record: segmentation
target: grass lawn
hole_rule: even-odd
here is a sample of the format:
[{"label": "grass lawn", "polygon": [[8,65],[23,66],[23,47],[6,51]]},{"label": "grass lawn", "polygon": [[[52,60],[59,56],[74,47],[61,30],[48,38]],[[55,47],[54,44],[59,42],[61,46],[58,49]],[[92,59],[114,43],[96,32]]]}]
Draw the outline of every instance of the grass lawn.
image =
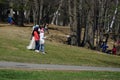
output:
[{"label": "grass lawn", "polygon": [[21,62],[30,63],[47,64],[57,64],[74,65],[92,66],[98,66],[115,67],[120,67],[120,56],[109,55],[107,54],[98,52],[83,48],[70,46],[63,44],[56,43],[52,42],[46,40],[46,42],[45,49],[47,53],[46,55],[38,54],[33,51],[29,50],[26,49],[26,47],[29,43],[30,34],[31,28],[27,27],[13,27],[10,26],[6,27],[0,27],[0,60],[3,61],[8,61]]},{"label": "grass lawn", "polygon": [[120,72],[98,72],[94,71],[96,72],[88,71],[82,71],[78,72],[70,71],[44,71],[46,70],[42,71],[31,71],[15,70],[0,70],[0,80],[120,80]]},{"label": "grass lawn", "polygon": [[[27,50],[26,47],[29,43],[30,34],[31,28],[27,27],[16,27],[12,26],[2,27],[0,25],[0,61],[9,61],[20,62],[29,63],[48,64],[56,64],[75,65],[91,66],[114,67],[119,67],[120,69],[120,56],[109,55],[104,53],[99,53],[101,52],[94,51],[87,49],[78,47],[70,46],[63,44],[53,42],[46,40],[46,45],[45,47],[47,54],[44,55],[36,53],[35,52],[31,50]],[[120,80],[120,72],[111,72],[93,71],[57,71],[41,70],[37,71],[19,70],[7,70],[0,69],[0,80]]]}]

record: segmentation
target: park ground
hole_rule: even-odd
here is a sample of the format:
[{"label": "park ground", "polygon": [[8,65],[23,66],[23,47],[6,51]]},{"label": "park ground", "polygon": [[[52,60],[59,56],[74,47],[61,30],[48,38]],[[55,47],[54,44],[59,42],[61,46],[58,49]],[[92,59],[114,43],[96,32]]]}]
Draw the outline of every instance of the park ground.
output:
[{"label": "park ground", "polygon": [[[84,66],[107,67],[113,67],[120,68],[120,56],[112,55],[110,55],[96,51],[90,50],[86,48],[76,47],[63,44],[66,40],[66,36],[69,35],[69,28],[65,27],[60,27],[53,25],[49,25],[51,26],[49,30],[50,30],[50,34],[45,33],[47,37],[46,42],[46,50],[47,54],[46,55],[38,54],[33,51],[29,50],[26,49],[26,47],[29,43],[31,35],[32,27],[31,25],[28,25],[24,27],[19,27],[14,25],[4,24],[0,24],[0,45],[1,43],[0,50],[0,61],[4,61],[11,62],[9,61],[15,62],[41,64],[49,64],[68,65]],[[62,80],[80,80],[78,79],[85,80],[119,80],[120,78],[119,76],[120,74],[119,72],[110,72],[104,71],[100,72],[94,71],[82,71],[78,72],[74,71],[57,71],[51,70],[53,71],[45,70],[39,70],[38,72],[30,71],[27,72],[22,70],[10,70],[2,69],[4,70],[0,70],[0,79],[5,80],[9,80],[15,77],[17,78],[14,80],[30,80],[31,77],[31,79],[32,80],[59,80],[61,76],[62,78]],[[10,76],[11,73],[16,76]],[[24,77],[17,77],[21,75]],[[38,74],[40,75],[41,73],[41,76],[38,76]],[[60,76],[60,74],[64,74],[62,75]],[[32,76],[31,74],[29,73],[32,73]],[[8,77],[6,76],[7,74],[8,76]],[[97,77],[94,76],[97,75]],[[44,76],[46,75],[47,77]]]}]

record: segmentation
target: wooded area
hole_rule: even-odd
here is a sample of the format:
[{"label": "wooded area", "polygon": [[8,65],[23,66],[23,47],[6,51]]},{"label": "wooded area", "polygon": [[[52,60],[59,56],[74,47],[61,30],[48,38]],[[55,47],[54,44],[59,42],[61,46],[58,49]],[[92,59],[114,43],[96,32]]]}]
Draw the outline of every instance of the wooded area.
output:
[{"label": "wooded area", "polygon": [[120,51],[120,8],[120,1],[118,0],[0,0],[0,22],[7,22],[8,17],[11,16],[13,19],[16,25],[23,26],[24,26],[24,23],[28,23],[41,24],[46,23],[64,26],[70,26],[71,31],[70,34],[71,39],[70,44],[72,45],[85,47],[88,43],[90,45],[88,46],[92,49],[100,50],[100,47],[103,41],[106,43],[108,42],[108,39],[111,39],[116,46],[118,51]]}]

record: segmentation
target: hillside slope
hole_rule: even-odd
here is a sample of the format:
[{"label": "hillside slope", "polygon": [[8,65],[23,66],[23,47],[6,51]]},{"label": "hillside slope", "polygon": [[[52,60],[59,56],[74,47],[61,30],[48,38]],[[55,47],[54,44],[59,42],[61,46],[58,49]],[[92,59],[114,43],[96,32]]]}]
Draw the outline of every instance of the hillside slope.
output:
[{"label": "hillside slope", "polygon": [[7,61],[22,62],[31,63],[48,64],[57,64],[74,65],[91,66],[99,66],[116,67],[120,67],[120,56],[109,55],[104,53],[99,52],[79,47],[71,46],[64,44],[59,43],[62,42],[68,34],[66,32],[68,31],[62,32],[61,28],[62,29],[67,29],[62,27],[58,29],[59,28],[54,27],[49,29],[50,30],[50,34],[47,34],[46,32],[46,36],[48,36],[47,41],[46,39],[45,49],[47,53],[46,55],[38,54],[31,50],[27,50],[26,47],[29,44],[31,35],[32,27],[20,27],[12,25],[4,24],[5,25],[0,24],[0,57],[0,61]]}]

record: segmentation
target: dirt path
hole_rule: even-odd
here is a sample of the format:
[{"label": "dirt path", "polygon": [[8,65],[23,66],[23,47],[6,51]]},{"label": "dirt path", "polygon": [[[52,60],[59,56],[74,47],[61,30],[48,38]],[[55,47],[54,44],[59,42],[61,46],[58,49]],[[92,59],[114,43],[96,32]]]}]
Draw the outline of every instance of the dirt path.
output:
[{"label": "dirt path", "polygon": [[86,71],[115,71],[120,72],[120,68],[116,68],[106,67],[95,67],[81,66],[75,66],[61,65],[46,64],[37,64],[23,63],[13,62],[9,62],[1,61],[0,64],[0,68],[3,69],[20,69],[35,70],[59,70],[74,71],[83,71],[81,70]]}]

